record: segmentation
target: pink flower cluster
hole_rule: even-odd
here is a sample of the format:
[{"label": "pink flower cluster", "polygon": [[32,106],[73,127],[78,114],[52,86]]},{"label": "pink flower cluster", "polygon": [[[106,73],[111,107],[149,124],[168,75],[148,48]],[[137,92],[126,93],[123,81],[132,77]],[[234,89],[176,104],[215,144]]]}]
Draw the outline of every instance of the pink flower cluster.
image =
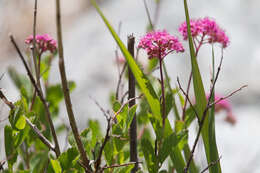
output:
[{"label": "pink flower cluster", "polygon": [[[196,19],[190,20],[190,24],[191,32],[192,37],[198,39],[201,44],[204,43],[219,43],[225,48],[227,47],[229,43],[229,39],[224,30],[218,26],[216,22],[214,20],[210,19],[207,17],[206,17],[202,19]],[[180,31],[183,37],[186,41],[188,37],[187,29],[187,26],[186,22],[183,22],[179,28],[179,33]]]},{"label": "pink flower cluster", "polygon": [[[49,51],[52,53],[54,53],[57,49],[57,42],[47,34],[42,34],[44,35],[36,35],[35,40],[36,38],[36,45],[40,55],[41,54],[44,52]],[[31,34],[25,41],[26,44],[32,45],[33,43],[33,37]]]},{"label": "pink flower cluster", "polygon": [[153,31],[148,33],[142,38],[141,38],[138,48],[142,48],[146,50],[148,55],[148,59],[155,58],[163,59],[165,56],[174,51],[179,52],[184,52],[184,49],[182,45],[179,41],[178,38],[171,35],[165,30],[161,31]]},{"label": "pink flower cluster", "polygon": [[[237,121],[235,117],[232,112],[231,105],[229,101],[230,100],[225,99],[220,101],[215,105],[215,112],[220,112],[218,111],[225,110],[227,113],[227,117],[226,115],[225,121],[226,121],[231,124],[234,125],[236,122]],[[219,95],[215,95],[215,101],[217,101],[221,99],[223,97]],[[207,100],[209,97],[209,95],[207,95]]]}]

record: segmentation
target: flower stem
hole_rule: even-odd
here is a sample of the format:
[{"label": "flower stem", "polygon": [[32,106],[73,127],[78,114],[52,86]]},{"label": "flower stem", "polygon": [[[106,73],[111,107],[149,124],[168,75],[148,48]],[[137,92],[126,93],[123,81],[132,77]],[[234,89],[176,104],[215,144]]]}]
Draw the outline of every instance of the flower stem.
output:
[{"label": "flower stem", "polygon": [[162,60],[163,62],[162,58],[159,58],[160,72],[161,84],[162,98],[161,97],[162,101],[162,115],[163,123],[162,121],[163,125],[163,130],[165,126],[165,121],[166,117],[165,112],[166,112],[165,108],[166,110],[165,105],[165,97],[164,82],[163,73],[162,69],[163,71]]}]

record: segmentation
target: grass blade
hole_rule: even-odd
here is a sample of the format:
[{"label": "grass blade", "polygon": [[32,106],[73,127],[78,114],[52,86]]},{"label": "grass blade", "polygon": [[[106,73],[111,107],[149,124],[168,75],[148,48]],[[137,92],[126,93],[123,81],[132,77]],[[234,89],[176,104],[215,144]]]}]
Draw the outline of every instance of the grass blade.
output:
[{"label": "grass blade", "polygon": [[129,67],[130,67],[135,78],[139,86],[146,98],[154,116],[161,118],[160,105],[159,99],[152,86],[149,80],[148,79],[138,66],[134,59],[127,49],[126,47],[121,40],[102,12],[95,1],[96,0],[91,0],[92,5],[94,6],[99,14],[103,20],[105,24],[111,33],[128,63]]}]

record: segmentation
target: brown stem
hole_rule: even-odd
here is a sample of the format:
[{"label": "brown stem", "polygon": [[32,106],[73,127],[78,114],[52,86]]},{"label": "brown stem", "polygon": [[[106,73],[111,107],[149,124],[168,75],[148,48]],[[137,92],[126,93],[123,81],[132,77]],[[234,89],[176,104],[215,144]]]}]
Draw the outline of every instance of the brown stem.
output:
[{"label": "brown stem", "polygon": [[56,0],[56,21],[57,33],[58,43],[59,63],[59,67],[62,84],[63,91],[65,100],[66,107],[68,115],[71,128],[79,150],[82,161],[85,167],[90,171],[92,170],[89,159],[87,157],[82,141],[81,141],[77,126],[72,107],[70,96],[65,69],[64,60],[63,48],[62,35],[61,15],[60,4],[60,0]]},{"label": "brown stem", "polygon": [[60,150],[58,140],[53,123],[47,102],[44,97],[41,91],[38,87],[29,68],[21,52],[12,35],[10,35],[10,39],[16,50],[18,54],[21,59],[29,77],[31,82],[35,89],[40,99],[44,106],[46,113],[46,118],[50,127],[51,132],[54,140],[55,146],[55,153],[58,158],[60,154]]},{"label": "brown stem", "polygon": [[116,90],[116,100],[119,100],[119,92],[122,79],[124,73],[127,65],[128,64],[124,63],[122,70],[119,74],[119,77]]},{"label": "brown stem", "polygon": [[121,113],[124,107],[125,106],[131,102],[132,100],[139,99],[144,95],[142,94],[140,95],[135,97],[128,100],[123,104],[121,106],[119,110],[113,115],[112,119],[114,122],[116,118],[119,113]]},{"label": "brown stem", "polygon": [[[138,163],[137,142],[137,129],[136,118],[136,114],[135,114],[131,123],[129,132],[130,140],[130,161],[132,162],[136,162],[135,166],[131,171],[131,173],[133,173],[137,172],[138,168]],[[131,99],[135,97],[135,79],[133,74],[129,66],[128,67],[128,75],[129,79],[128,88],[128,99]],[[129,35],[131,36],[128,36],[128,50],[133,57],[134,57],[134,50],[135,38],[133,35]],[[130,108],[136,104],[135,99],[129,102],[129,108]]]},{"label": "brown stem", "polygon": [[210,163],[206,168],[201,171],[201,173],[202,173],[206,172],[209,168],[215,165],[220,161],[221,157],[221,156],[215,161]]},{"label": "brown stem", "polygon": [[41,141],[50,149],[55,152],[55,146],[53,146],[53,144],[46,138],[45,137],[36,126],[37,125],[35,125],[32,123],[30,121],[27,117],[26,120],[27,123],[36,134]]},{"label": "brown stem", "polygon": [[12,102],[8,101],[4,94],[3,94],[1,90],[0,91],[0,99],[2,99],[4,103],[8,106],[9,106],[10,109],[14,109],[15,106],[14,106]]},{"label": "brown stem", "polygon": [[111,117],[107,117],[107,124],[108,122],[107,126],[106,135],[104,139],[104,142],[103,142],[101,147],[99,151],[99,153],[97,159],[95,163],[95,170],[96,168],[95,172],[98,172],[100,168],[101,160],[103,151],[106,144],[109,140],[110,136],[109,135],[111,127],[111,122],[110,124],[111,120]]},{"label": "brown stem", "polygon": [[190,100],[190,99],[187,93],[185,93],[185,92],[181,86],[178,76],[177,78],[177,82],[179,86],[180,91],[181,90],[185,97],[185,99],[187,99],[196,116],[199,121],[199,116],[195,108]]},{"label": "brown stem", "polygon": [[[183,122],[185,120],[186,112],[187,101],[188,101],[186,96],[184,103],[182,114],[182,118]],[[192,72],[190,72],[188,83],[187,90],[186,89],[186,94],[189,95],[189,93],[192,77]],[[200,42],[199,43],[198,47],[196,47],[195,57],[197,57],[198,53],[199,50],[202,45],[204,36],[203,36]]]},{"label": "brown stem", "polygon": [[[109,166],[104,166],[102,169],[102,170],[110,168],[114,168],[119,167],[128,166],[134,164],[136,164],[136,162],[128,162],[130,163],[121,164],[117,164]],[[141,163],[143,162],[139,162],[137,163]]]},{"label": "brown stem", "polygon": [[162,101],[162,115],[163,123],[162,121],[163,125],[163,129],[165,125],[166,114],[165,99],[165,94],[164,85],[164,81],[162,67],[163,69],[162,65],[162,61],[164,61],[160,58],[159,57],[160,72],[161,84],[162,98],[161,97]]}]

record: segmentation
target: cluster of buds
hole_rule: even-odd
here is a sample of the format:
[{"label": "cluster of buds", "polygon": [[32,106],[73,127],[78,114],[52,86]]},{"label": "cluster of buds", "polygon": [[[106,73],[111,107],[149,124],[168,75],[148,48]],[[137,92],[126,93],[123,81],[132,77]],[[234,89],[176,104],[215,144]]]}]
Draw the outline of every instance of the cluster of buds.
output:
[{"label": "cluster of buds", "polygon": [[[229,39],[225,33],[225,31],[221,28],[218,25],[215,21],[207,17],[206,17],[202,19],[194,19],[190,20],[190,24],[191,34],[194,40],[197,40],[200,44],[207,43],[220,43],[224,49],[225,48],[227,47],[229,43]],[[182,35],[184,40],[187,40],[188,36],[187,27],[187,23],[185,22],[180,25],[179,30]]]},{"label": "cluster of buds", "polygon": [[184,49],[182,45],[179,41],[178,38],[171,35],[165,30],[161,31],[153,31],[148,33],[142,38],[141,38],[138,48],[142,48],[147,51],[148,57],[149,59],[154,58],[158,58],[162,60],[165,56],[174,51],[178,53],[179,52],[184,52]]},{"label": "cluster of buds", "polygon": [[[36,43],[36,47],[39,52],[39,54],[41,54],[47,51],[51,51],[49,52],[54,53],[57,49],[57,42],[47,34],[42,34],[44,35],[36,35],[35,38]],[[33,45],[33,37],[31,34],[25,41],[25,43],[29,45]]]}]

